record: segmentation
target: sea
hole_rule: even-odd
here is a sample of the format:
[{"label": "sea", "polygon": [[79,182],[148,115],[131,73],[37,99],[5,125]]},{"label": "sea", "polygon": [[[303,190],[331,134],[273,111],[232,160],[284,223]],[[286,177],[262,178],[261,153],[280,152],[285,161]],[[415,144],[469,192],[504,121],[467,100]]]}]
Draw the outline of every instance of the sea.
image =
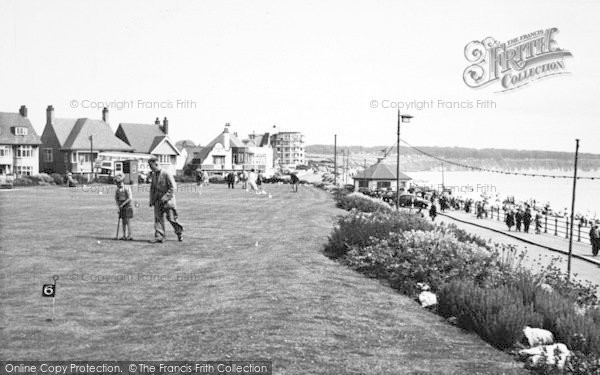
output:
[{"label": "sea", "polygon": [[[428,186],[441,192],[442,184],[447,189],[451,190],[453,195],[460,197],[480,199],[482,194],[503,200],[509,196],[514,196],[516,201],[528,201],[533,198],[539,206],[550,202],[551,208],[556,211],[563,211],[570,213],[573,185],[573,178],[556,178],[509,175],[488,172],[464,171],[447,171],[443,173],[439,171],[424,171],[420,172],[405,172],[412,178],[414,183]],[[576,186],[575,212],[593,218],[600,218],[600,170],[595,171],[578,172],[578,177],[598,177],[593,180],[587,179],[578,179]],[[521,171],[521,173],[535,174],[568,175],[568,172],[535,170]]]}]

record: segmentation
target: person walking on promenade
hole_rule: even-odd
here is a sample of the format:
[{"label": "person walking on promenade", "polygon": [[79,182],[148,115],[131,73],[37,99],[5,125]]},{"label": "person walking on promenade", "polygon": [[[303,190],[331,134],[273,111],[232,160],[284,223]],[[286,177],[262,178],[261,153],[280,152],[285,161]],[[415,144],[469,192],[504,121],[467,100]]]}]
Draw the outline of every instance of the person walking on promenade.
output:
[{"label": "person walking on promenade", "polygon": [[536,234],[540,234],[541,233],[542,221],[542,216],[540,212],[536,210],[535,215],[535,232]]},{"label": "person walking on promenade", "polygon": [[508,228],[508,231],[511,231],[512,226],[514,226],[515,219],[515,215],[513,210],[511,209],[509,209],[506,214],[505,222]]},{"label": "person walking on promenade", "polygon": [[525,233],[528,233],[531,222],[532,217],[531,210],[528,206],[523,215],[523,228]]},{"label": "person walking on promenade", "polygon": [[591,229],[589,234],[590,240],[592,247],[592,254],[595,258],[597,256],[600,250],[600,226],[599,228],[600,221],[596,220]]},{"label": "person walking on promenade", "polygon": [[523,213],[521,207],[519,207],[516,212],[515,215],[515,219],[516,231],[521,231],[521,225],[523,218]]},{"label": "person walking on promenade", "polygon": [[178,217],[176,208],[175,191],[177,188],[176,183],[171,173],[165,170],[161,169],[157,158],[151,158],[148,162],[152,172],[150,191],[150,198],[149,203],[150,207],[154,207],[154,217],[155,239],[152,243],[160,243],[164,242],[165,236],[165,225],[164,216],[166,215],[167,219],[173,227],[179,241],[182,241],[183,226],[178,221]]},{"label": "person walking on promenade", "polygon": [[[115,201],[118,207],[119,220],[121,220],[122,224],[123,236],[119,239],[124,240],[132,240],[132,233],[130,223],[130,219],[133,218],[133,209],[131,205],[132,197],[132,193],[130,187],[126,187],[124,184],[124,179],[122,175],[117,175],[115,178],[116,187],[115,196]],[[117,238],[118,236],[118,230],[117,232]]]},{"label": "person walking on promenade", "polygon": [[234,189],[235,179],[235,175],[233,171],[232,171],[227,174],[226,178],[228,186],[228,189]]},{"label": "person walking on promenade", "polygon": [[430,216],[432,221],[434,221],[436,216],[437,216],[437,208],[435,203],[432,203],[429,212],[429,216]]}]

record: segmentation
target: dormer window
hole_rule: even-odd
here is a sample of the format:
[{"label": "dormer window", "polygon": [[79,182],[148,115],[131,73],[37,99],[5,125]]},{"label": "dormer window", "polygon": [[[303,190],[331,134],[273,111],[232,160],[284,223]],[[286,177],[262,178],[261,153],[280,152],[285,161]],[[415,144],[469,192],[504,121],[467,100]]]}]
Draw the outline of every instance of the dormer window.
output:
[{"label": "dormer window", "polygon": [[15,127],[15,135],[27,135],[28,133],[28,129],[25,127]]}]

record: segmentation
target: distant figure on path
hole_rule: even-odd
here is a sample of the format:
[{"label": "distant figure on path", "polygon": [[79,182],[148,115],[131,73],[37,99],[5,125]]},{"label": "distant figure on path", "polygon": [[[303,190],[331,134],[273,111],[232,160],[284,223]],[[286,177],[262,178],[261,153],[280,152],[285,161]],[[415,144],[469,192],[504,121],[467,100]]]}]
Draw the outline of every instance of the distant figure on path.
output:
[{"label": "distant figure on path", "polygon": [[179,241],[182,241],[182,237],[183,227],[177,221],[178,217],[176,209],[176,202],[174,193],[177,188],[174,178],[168,171],[161,169],[157,158],[150,158],[148,163],[152,171],[152,176],[151,180],[149,205],[154,208],[154,215],[155,239],[152,243],[160,243],[164,242],[165,236],[165,227],[164,216],[166,215],[167,219],[173,227]]},{"label": "distant figure on path", "polygon": [[523,215],[523,228],[525,233],[528,233],[532,218],[531,209],[528,207],[525,211]]},{"label": "distant figure on path", "polygon": [[209,184],[209,177],[208,172],[204,171],[202,171],[202,181],[204,186],[208,186]]},{"label": "distant figure on path", "polygon": [[511,208],[507,213],[506,215],[505,222],[508,228],[508,231],[511,231],[512,226],[516,225],[515,224],[515,214],[513,210]]},{"label": "distant figure on path", "polygon": [[430,216],[432,221],[434,221],[436,216],[437,216],[437,208],[435,204],[436,203],[432,203],[429,212],[429,216]]},{"label": "distant figure on path", "polygon": [[523,213],[521,208],[519,207],[516,212],[515,215],[516,231],[521,231],[521,225],[523,218]]},{"label": "distant figure on path", "polygon": [[596,220],[591,229],[589,234],[592,247],[592,254],[594,257],[597,256],[600,250],[600,221]]},{"label": "distant figure on path", "polygon": [[535,232],[536,234],[540,234],[541,233],[542,221],[542,216],[540,212],[536,210],[535,215]]}]

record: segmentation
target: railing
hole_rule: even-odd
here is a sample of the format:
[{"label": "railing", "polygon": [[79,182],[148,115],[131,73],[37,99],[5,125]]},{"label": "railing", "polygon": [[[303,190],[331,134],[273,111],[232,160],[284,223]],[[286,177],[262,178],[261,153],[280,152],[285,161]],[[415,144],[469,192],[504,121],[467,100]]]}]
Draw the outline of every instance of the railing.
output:
[{"label": "railing", "polygon": [[[569,238],[570,229],[571,225],[570,221],[570,217],[561,217],[542,215],[540,222],[541,226],[540,233],[550,234],[558,237]],[[579,219],[575,219],[575,224],[573,228],[573,239],[578,242],[590,243],[589,232],[591,228],[591,222],[588,222],[588,225],[584,225],[583,220]],[[506,211],[499,207],[496,208],[492,207],[482,215],[484,219],[490,219],[505,222],[506,218]],[[535,216],[532,216],[529,229],[529,233],[535,233],[536,229]],[[477,216],[476,209],[477,208],[473,207],[471,213],[475,216]],[[523,229],[523,224],[521,224],[521,228]]]}]

